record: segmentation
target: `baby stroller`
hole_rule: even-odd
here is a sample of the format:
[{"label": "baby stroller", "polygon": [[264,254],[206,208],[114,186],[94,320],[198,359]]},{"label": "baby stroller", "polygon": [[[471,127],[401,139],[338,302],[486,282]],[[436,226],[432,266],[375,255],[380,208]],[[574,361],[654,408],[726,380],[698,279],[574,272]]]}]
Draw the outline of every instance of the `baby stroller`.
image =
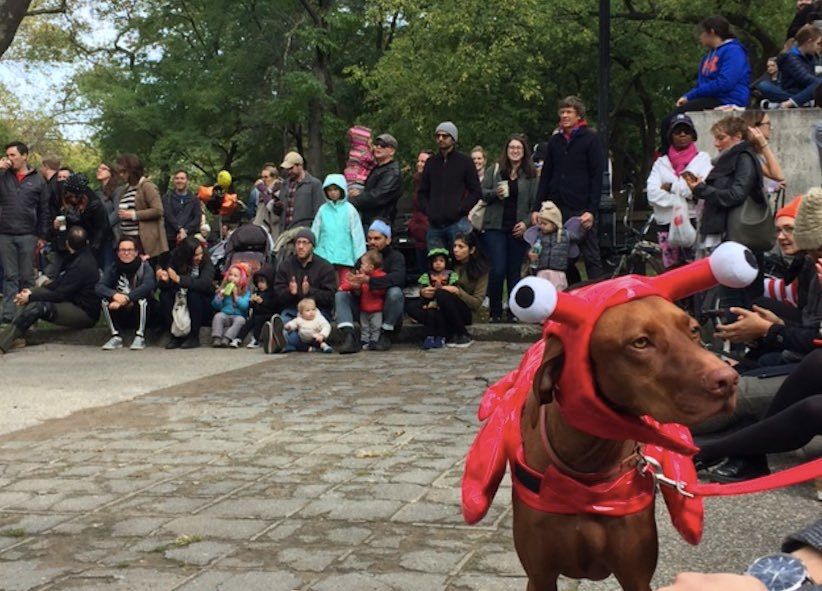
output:
[{"label": "baby stroller", "polygon": [[221,276],[232,264],[245,263],[249,268],[251,274],[258,272],[263,264],[271,263],[274,246],[274,242],[268,231],[264,228],[251,223],[247,223],[240,226],[235,230],[223,241],[214,247],[211,254],[212,260]]}]

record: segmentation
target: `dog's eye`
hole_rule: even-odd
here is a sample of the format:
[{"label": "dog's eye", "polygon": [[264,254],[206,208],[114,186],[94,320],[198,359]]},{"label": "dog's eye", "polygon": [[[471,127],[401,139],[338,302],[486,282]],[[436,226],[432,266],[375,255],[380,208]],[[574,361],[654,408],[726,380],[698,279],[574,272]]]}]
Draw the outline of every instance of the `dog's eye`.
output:
[{"label": "dog's eye", "polygon": [[632,341],[631,346],[637,349],[644,349],[648,347],[651,343],[650,339],[646,337],[638,337]]}]

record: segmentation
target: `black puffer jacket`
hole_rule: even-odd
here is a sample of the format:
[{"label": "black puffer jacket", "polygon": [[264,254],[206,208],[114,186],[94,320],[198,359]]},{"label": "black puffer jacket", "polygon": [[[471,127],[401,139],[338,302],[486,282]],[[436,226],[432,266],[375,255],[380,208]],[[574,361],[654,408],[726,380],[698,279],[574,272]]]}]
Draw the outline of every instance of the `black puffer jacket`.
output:
[{"label": "black puffer jacket", "polygon": [[51,192],[45,179],[36,170],[30,169],[22,181],[18,181],[15,173],[10,170],[0,170],[0,234],[17,235],[36,235],[43,239],[47,239],[50,233],[49,229],[50,221],[50,200]]},{"label": "black puffer jacket", "polygon": [[259,271],[253,274],[252,281],[256,290],[259,278],[265,278],[267,285],[266,291],[255,291],[255,295],[261,296],[262,301],[258,302],[252,301],[250,305],[254,315],[268,317],[278,312],[274,287],[274,269],[272,265],[268,264],[264,264]]},{"label": "black puffer jacket", "polygon": [[95,320],[99,318],[100,310],[100,301],[95,292],[95,287],[99,279],[99,273],[96,260],[88,247],[70,255],[64,260],[58,276],[42,290],[33,291],[29,301],[46,301],[55,303],[70,302],[81,308],[91,319]]},{"label": "black puffer jacket", "polygon": [[752,147],[747,141],[743,141],[721,153],[714,161],[714,167],[705,180],[694,188],[692,194],[698,199],[705,201],[700,226],[700,235],[705,236],[715,234],[726,235],[728,214],[731,209],[741,206],[747,198],[751,197],[761,202],[765,200],[763,185],[763,175],[759,161]]},{"label": "black puffer jacket", "polygon": [[[108,213],[105,206],[95,192],[90,189],[85,194],[87,201],[83,211],[64,206],[54,212],[54,216],[63,214],[66,218],[66,226],[67,230],[73,226],[81,226],[86,230],[90,246],[95,255],[98,256],[105,241],[111,237],[112,233],[109,223]],[[52,228],[53,244],[57,250],[65,251],[65,243],[67,231],[60,232]]]},{"label": "black puffer jacket", "polygon": [[[280,263],[277,269],[274,282],[274,290],[278,309],[295,308],[300,300],[307,296],[314,299],[318,308],[326,310],[333,309],[335,295],[337,288],[337,274],[333,266],[322,258],[315,255],[304,265],[299,261],[296,255],[292,254]],[[289,285],[292,278],[296,280],[298,288],[298,295],[292,295],[289,289]],[[301,293],[303,278],[308,278],[309,286],[309,291],[306,295]]]}]

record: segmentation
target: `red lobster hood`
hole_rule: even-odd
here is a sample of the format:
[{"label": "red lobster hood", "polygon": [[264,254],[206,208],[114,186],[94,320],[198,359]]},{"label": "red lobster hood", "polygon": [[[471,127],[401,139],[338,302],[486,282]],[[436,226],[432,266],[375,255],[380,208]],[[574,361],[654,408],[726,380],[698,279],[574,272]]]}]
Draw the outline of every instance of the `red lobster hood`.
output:
[{"label": "red lobster hood", "polygon": [[647,297],[656,296],[674,301],[719,285],[735,288],[747,287],[756,277],[759,271],[753,254],[739,243],[727,242],[720,245],[711,256],[655,277],[626,276],[583,287],[567,293],[560,293],[547,281],[532,276],[521,280],[511,294],[509,307],[522,320],[528,322],[545,322],[544,335],[558,338],[563,345],[565,361],[555,391],[555,398],[563,418],[574,427],[597,437],[612,439],[630,439],[656,445],[692,456],[697,450],[690,442],[674,436],[650,416],[637,417],[616,411],[597,393],[589,351],[593,329],[604,311],[614,306]]}]

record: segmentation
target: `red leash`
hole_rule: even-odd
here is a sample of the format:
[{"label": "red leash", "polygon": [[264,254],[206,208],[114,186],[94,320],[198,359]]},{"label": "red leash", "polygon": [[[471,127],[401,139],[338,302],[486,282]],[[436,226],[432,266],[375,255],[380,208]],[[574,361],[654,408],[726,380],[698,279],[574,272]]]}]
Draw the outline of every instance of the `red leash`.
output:
[{"label": "red leash", "polygon": [[659,485],[676,488],[683,496],[692,497],[730,496],[763,492],[795,485],[813,479],[822,477],[822,458],[808,462],[768,475],[740,482],[727,484],[713,483],[698,483],[692,485],[666,477],[662,472],[658,463],[646,458],[642,470],[651,474]]}]

